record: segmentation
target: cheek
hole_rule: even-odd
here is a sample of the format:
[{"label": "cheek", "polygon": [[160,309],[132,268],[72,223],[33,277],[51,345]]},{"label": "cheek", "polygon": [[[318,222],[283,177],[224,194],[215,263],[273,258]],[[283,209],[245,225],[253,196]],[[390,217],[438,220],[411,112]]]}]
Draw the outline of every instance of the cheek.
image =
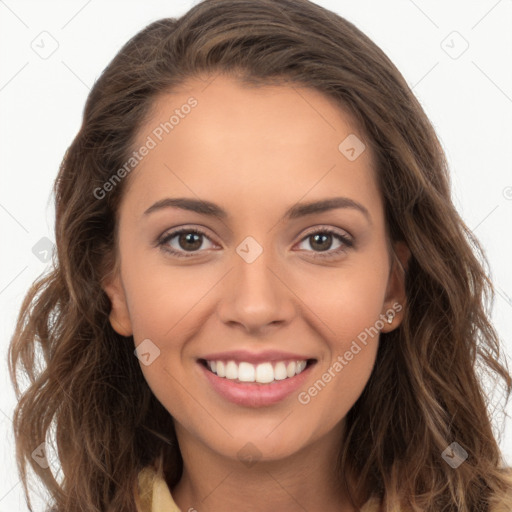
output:
[{"label": "cheek", "polygon": [[375,360],[378,343],[376,338],[372,345],[362,346],[351,357],[350,361],[343,356],[339,356],[321,366],[309,386],[301,390],[297,397],[298,418],[303,429],[311,432],[311,438],[319,437],[335,428],[351,409],[362,393],[370,377]]},{"label": "cheek", "polygon": [[360,396],[371,374],[375,361],[378,348],[380,331],[384,324],[380,317],[386,292],[387,280],[387,260],[381,256],[374,255],[373,264],[359,265],[334,270],[330,276],[326,274],[318,274],[318,278],[309,280],[300,292],[306,298],[307,306],[318,318],[315,329],[322,332],[328,349],[323,359],[318,364],[316,380],[309,387],[302,390],[298,400],[312,417],[323,417],[324,427],[334,426],[350,409]]},{"label": "cheek", "polygon": [[154,266],[138,264],[135,260],[131,266],[127,260],[125,283],[131,322],[136,343],[145,338],[153,338],[162,342],[167,339],[176,337],[178,333],[183,337],[183,330],[194,316],[202,309],[201,305],[220,278],[205,266],[201,268],[192,266],[176,268],[160,264]]},{"label": "cheek", "polygon": [[377,329],[383,328],[379,317],[383,312],[383,306],[385,298],[388,278],[387,261],[380,253],[365,261],[358,261],[339,268],[325,269],[316,272],[307,279],[297,279],[293,286],[297,294],[306,305],[318,318],[324,326],[323,330],[325,337],[331,340],[331,345],[339,351],[345,351],[347,343],[369,328],[374,327],[378,321]]},{"label": "cheek", "polygon": [[[348,412],[362,393],[370,377],[375,362],[379,344],[379,334],[384,324],[380,317],[385,292],[386,276],[381,272],[367,272],[359,273],[355,269],[335,284],[324,283],[317,281],[310,283],[308,305],[319,317],[316,327],[316,331],[322,331],[326,349],[323,353],[323,358],[316,364],[315,377],[307,386],[301,390],[297,398],[304,423],[309,425],[318,435],[334,427]],[[321,418],[320,424],[312,418]]]}]

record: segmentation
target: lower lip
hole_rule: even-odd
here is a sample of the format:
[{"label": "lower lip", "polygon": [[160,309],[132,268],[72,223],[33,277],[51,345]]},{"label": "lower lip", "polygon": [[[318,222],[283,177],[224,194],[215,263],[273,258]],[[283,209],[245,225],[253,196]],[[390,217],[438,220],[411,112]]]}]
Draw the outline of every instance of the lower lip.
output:
[{"label": "lower lip", "polygon": [[257,408],[275,404],[283,400],[300,388],[308,377],[311,370],[315,363],[310,364],[299,374],[293,377],[267,384],[253,383],[240,383],[237,381],[225,378],[219,377],[208,369],[199,361],[198,364],[213,388],[217,393],[227,400],[241,406]]}]

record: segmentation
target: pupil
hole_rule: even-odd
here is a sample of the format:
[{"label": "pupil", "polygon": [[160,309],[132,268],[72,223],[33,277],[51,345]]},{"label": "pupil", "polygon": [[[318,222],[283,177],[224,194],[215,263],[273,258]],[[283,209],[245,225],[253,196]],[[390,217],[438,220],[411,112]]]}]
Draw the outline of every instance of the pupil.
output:
[{"label": "pupil", "polygon": [[[313,249],[317,243],[317,239],[322,239],[323,243],[327,240],[330,242],[330,240],[332,236],[333,235],[327,234],[317,234],[313,235],[313,237],[314,242],[312,244]],[[329,243],[327,247],[325,245],[320,245],[320,247],[317,247],[320,251],[328,249],[328,246],[330,246],[330,243]]]}]

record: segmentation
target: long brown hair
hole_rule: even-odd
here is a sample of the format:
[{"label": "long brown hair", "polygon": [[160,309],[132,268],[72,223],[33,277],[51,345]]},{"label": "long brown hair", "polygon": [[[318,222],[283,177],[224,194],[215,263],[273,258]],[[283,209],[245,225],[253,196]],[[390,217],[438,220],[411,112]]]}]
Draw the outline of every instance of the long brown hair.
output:
[{"label": "long brown hair", "polygon": [[[381,499],[383,510],[487,512],[498,501],[512,511],[512,477],[503,465],[480,375],[486,373],[503,383],[507,400],[512,388],[512,379],[500,357],[499,339],[489,319],[493,293],[483,250],[452,205],[446,160],[433,128],[401,74],[381,50],[349,21],[307,0],[205,0],[178,19],[162,19],[147,26],[126,43],[97,80],[87,100],[81,128],[65,154],[55,185],[57,251],[51,271],[34,282],[23,303],[9,351],[10,372],[19,400],[14,419],[18,466],[27,496],[28,466],[43,480],[55,511],[135,511],[135,484],[138,471],[162,457],[168,482],[173,486],[181,478],[182,460],[170,415],[154,397],[143,376],[131,342],[114,331],[109,323],[110,303],[100,283],[115,265],[117,209],[129,175],[99,198],[98,190],[123,166],[134,149],[135,138],[157,96],[193,77],[231,73],[247,84],[295,84],[319,90],[353,114],[362,127],[376,157],[378,179],[391,241],[404,241],[412,252],[405,278],[408,305],[400,328],[381,336],[375,367],[364,391],[348,413],[346,432],[340,442],[340,478],[348,467],[355,476],[351,490],[354,503],[361,506],[372,494]],[[46,440],[48,452],[54,449],[62,470],[60,476],[45,468],[30,455]],[[468,458],[455,470],[440,455],[454,441],[468,453]],[[20,379],[28,377],[29,383],[22,392]]]}]

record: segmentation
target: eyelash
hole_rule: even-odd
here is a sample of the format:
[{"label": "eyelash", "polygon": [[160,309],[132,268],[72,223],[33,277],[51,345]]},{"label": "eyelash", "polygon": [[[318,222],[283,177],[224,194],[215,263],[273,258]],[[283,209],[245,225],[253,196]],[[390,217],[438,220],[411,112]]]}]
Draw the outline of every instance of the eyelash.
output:
[{"label": "eyelash", "polygon": [[[327,259],[338,256],[354,246],[353,240],[347,236],[345,236],[330,228],[319,228],[307,234],[299,241],[301,242],[317,234],[325,234],[332,235],[336,238],[341,241],[343,245],[339,248],[335,250],[324,251],[320,252],[316,251],[307,251],[309,252],[313,252],[313,257]],[[183,251],[179,251],[169,248],[168,242],[177,236],[183,234],[194,234],[201,235],[209,239],[208,235],[202,230],[195,228],[182,228],[163,235],[157,242],[157,246],[174,256],[182,258],[194,257],[199,251],[194,251],[187,253]]]}]

